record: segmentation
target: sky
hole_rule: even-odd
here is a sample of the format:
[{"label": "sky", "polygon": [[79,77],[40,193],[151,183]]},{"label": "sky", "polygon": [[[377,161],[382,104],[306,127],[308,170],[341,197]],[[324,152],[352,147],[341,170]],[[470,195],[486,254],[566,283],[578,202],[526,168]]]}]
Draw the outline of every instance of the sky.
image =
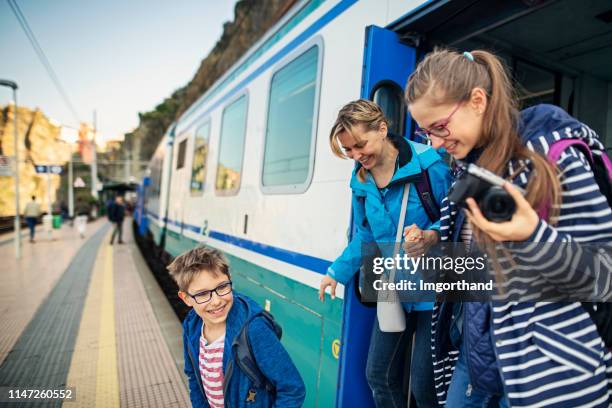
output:
[{"label": "sky", "polygon": [[[94,109],[97,113],[98,137],[103,140],[119,139],[138,125],[138,113],[151,110],[175,90],[189,82],[222,33],[224,23],[233,20],[233,11],[236,0],[182,0],[178,2],[159,0],[99,0],[95,1],[71,0],[16,0],[19,6],[65,90],[81,121],[92,122]],[[39,60],[7,1],[0,0],[0,78],[15,81],[19,86],[17,98],[19,106],[38,108],[52,120],[68,126],[77,127],[77,122]],[[0,87],[0,105],[5,105],[13,100],[10,88]]]}]

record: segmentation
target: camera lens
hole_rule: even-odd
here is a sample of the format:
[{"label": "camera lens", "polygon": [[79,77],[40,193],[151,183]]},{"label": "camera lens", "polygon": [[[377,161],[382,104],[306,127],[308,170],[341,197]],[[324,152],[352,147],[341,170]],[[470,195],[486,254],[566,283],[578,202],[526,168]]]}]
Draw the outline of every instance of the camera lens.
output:
[{"label": "camera lens", "polygon": [[511,220],[512,217],[516,209],[515,203],[513,199],[502,187],[494,186],[489,189],[481,198],[479,205],[485,217],[492,222],[503,222]]}]

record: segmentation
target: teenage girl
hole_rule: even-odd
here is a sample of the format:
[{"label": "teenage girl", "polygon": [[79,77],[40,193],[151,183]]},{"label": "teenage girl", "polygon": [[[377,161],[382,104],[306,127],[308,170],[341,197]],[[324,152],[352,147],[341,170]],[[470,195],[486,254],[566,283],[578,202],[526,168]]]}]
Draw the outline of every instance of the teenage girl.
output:
[{"label": "teenage girl", "polygon": [[[576,147],[567,148],[556,163],[547,162],[548,147],[555,141],[566,138],[579,138],[587,144],[593,154],[605,154],[603,146],[593,131],[555,106],[539,105],[519,113],[507,72],[500,59],[491,53],[483,51],[461,53],[445,50],[435,50],[422,61],[408,80],[406,97],[410,113],[420,128],[416,132],[429,138],[434,148],[443,148],[461,164],[475,163],[510,181],[503,186],[516,203],[516,211],[509,222],[493,222],[486,219],[474,199],[468,198],[465,203],[455,203],[444,200],[441,212],[441,241],[460,242],[486,249],[526,242],[551,243],[526,257],[516,256],[514,261],[536,279],[533,284],[553,285],[561,293],[593,290],[603,279],[608,286],[611,272],[608,257],[583,243],[612,240],[612,211],[597,185],[588,158]],[[605,348],[596,327],[579,302],[472,302],[454,303],[436,303],[432,319],[432,337],[434,374],[438,401],[448,407],[552,407],[608,407],[610,403],[611,355]],[[548,217],[540,217],[543,206],[551,209]],[[501,267],[503,273],[507,264],[489,265],[491,270]],[[542,259],[546,258],[548,266],[545,272]],[[526,190],[525,196],[514,185]]]}]

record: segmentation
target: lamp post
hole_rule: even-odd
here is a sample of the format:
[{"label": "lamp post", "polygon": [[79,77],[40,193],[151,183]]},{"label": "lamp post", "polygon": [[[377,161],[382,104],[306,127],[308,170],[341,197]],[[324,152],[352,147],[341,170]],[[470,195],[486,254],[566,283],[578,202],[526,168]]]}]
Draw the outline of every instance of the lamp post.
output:
[{"label": "lamp post", "polygon": [[14,167],[15,193],[15,206],[16,212],[14,221],[15,243],[15,255],[16,259],[19,259],[21,255],[21,238],[19,194],[19,158],[18,151],[19,145],[17,123],[17,93],[18,85],[13,81],[0,79],[0,86],[6,86],[12,88],[13,92],[14,104],[15,113],[14,111]]}]

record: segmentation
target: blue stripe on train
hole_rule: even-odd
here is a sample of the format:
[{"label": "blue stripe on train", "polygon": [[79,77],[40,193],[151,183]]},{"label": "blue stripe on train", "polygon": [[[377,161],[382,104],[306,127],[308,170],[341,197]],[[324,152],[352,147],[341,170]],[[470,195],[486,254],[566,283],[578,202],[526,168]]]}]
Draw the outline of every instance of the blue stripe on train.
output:
[{"label": "blue stripe on train", "polygon": [[299,253],[268,245],[236,237],[212,230],[209,234],[210,237],[266,256],[309,270],[322,274],[326,273],[327,269],[332,263],[326,260]]},{"label": "blue stripe on train", "polygon": [[[323,259],[292,251],[261,243],[237,237],[217,231],[210,231],[209,236],[214,239],[234,245],[269,257],[275,259],[321,274],[325,274],[331,262]],[[168,219],[164,219],[167,223],[174,225],[180,228],[187,229],[196,233],[201,233],[201,227],[196,226]],[[161,218],[150,210],[146,210],[147,214],[159,220]]]}]

